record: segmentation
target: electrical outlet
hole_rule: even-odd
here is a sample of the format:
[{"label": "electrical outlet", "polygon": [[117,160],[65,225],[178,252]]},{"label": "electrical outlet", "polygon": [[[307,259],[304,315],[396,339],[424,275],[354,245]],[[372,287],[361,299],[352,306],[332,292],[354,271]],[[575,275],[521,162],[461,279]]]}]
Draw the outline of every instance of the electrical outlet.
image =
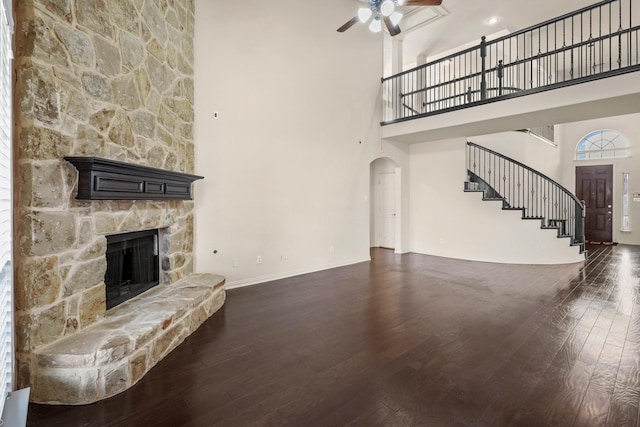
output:
[{"label": "electrical outlet", "polygon": [[330,245],[329,250],[330,253],[333,253],[334,251],[334,246],[332,245]]},{"label": "electrical outlet", "polygon": [[213,114],[213,119],[217,119],[216,120],[219,118],[219,114],[218,111],[214,111]]},{"label": "electrical outlet", "polygon": [[262,264],[262,256],[257,256],[256,263],[258,264]]},{"label": "electrical outlet", "polygon": [[234,258],[233,261],[232,265],[237,268],[239,266],[239,262],[237,258]]},{"label": "electrical outlet", "polygon": [[283,254],[281,256],[281,261],[284,261],[288,259],[287,255]]}]

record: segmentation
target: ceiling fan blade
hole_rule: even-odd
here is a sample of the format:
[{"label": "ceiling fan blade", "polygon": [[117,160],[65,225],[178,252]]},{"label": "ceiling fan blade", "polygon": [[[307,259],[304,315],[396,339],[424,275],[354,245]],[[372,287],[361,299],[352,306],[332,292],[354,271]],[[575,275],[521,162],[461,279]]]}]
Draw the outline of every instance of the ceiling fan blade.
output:
[{"label": "ceiling fan blade", "polygon": [[407,6],[436,6],[441,5],[442,1],[443,0],[405,0],[404,4],[402,5]]},{"label": "ceiling fan blade", "polygon": [[400,27],[392,23],[390,18],[385,16],[386,17],[383,17],[384,22],[391,36],[394,36],[400,33],[401,31]]},{"label": "ceiling fan blade", "polygon": [[350,20],[343,25],[339,28],[336,30],[339,32],[344,32],[350,28],[358,22],[359,22],[359,20],[358,16],[356,16]]}]

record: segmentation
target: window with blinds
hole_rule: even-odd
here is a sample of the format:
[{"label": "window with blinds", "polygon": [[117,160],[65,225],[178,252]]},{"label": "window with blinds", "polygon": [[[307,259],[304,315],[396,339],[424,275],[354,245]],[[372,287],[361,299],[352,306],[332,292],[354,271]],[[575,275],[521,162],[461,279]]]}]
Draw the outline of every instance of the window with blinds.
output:
[{"label": "window with blinds", "polygon": [[12,271],[12,155],[11,106],[12,102],[11,69],[12,52],[11,47],[11,39],[13,23],[9,1],[3,0],[0,9],[0,125],[0,414],[2,411],[5,398],[12,389],[13,365],[13,328]]}]

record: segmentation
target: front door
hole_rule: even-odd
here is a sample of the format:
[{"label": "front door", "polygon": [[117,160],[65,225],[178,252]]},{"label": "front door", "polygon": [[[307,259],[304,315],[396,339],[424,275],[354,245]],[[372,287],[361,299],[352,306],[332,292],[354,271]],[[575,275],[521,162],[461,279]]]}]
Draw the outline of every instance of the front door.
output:
[{"label": "front door", "polygon": [[379,243],[380,247],[395,249],[395,226],[396,222],[395,201],[395,173],[380,173],[378,179],[380,200],[380,228]]},{"label": "front door", "polygon": [[613,165],[605,165],[601,166],[584,166],[576,167],[576,194],[579,199],[584,201],[586,206],[585,231],[585,237],[587,241],[608,242],[612,242],[613,171]]}]

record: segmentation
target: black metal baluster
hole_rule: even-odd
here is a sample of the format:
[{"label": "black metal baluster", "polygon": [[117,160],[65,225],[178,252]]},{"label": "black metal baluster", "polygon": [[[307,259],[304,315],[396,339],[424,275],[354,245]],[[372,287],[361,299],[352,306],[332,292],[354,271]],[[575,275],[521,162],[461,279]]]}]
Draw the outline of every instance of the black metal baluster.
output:
[{"label": "black metal baluster", "polygon": [[435,64],[430,66],[431,74],[431,88],[432,86],[431,95],[431,106],[432,110],[437,111],[439,98],[438,89],[437,69],[437,65]]},{"label": "black metal baluster", "polygon": [[629,1],[629,31],[627,34],[627,38],[628,44],[627,48],[628,56],[628,61],[627,66],[631,66],[633,64],[632,61],[632,36],[631,31],[630,31],[633,26],[632,23],[632,16],[633,18],[632,9],[632,1]]},{"label": "black metal baluster", "polygon": [[541,196],[542,200],[541,207],[543,216],[545,219],[545,225],[549,227],[549,222],[550,218],[548,208],[548,202],[547,198],[548,184],[547,182],[543,180],[542,183],[542,192]]},{"label": "black metal baluster", "polygon": [[[593,72],[595,72],[596,63],[596,59],[594,54],[593,47],[591,44],[594,43],[593,38],[593,10],[589,10],[589,41],[592,42],[587,45],[589,49],[589,60],[588,58],[589,63],[588,65],[589,67],[593,67]],[[591,74],[588,70],[586,74]]]},{"label": "black metal baluster", "polygon": [[612,43],[612,36],[611,38],[612,30],[612,3],[608,3],[609,9],[608,13],[609,21],[609,29],[608,33],[611,37],[608,37],[609,45],[609,71],[613,70],[613,65],[612,48],[613,50]]},{"label": "black metal baluster", "polygon": [[572,16],[571,19],[571,49],[570,62],[571,66],[570,67],[570,79],[572,80],[574,77],[575,64],[574,61],[574,48],[575,44],[574,25],[574,16]]},{"label": "black metal baluster", "polygon": [[[407,87],[407,76],[408,75],[404,74],[402,80],[401,89],[403,94],[405,94],[409,92],[408,88]],[[404,117],[408,116],[409,112],[406,108],[402,108],[402,112],[403,116]],[[403,96],[402,100],[403,106],[405,103],[404,97]]]},{"label": "black metal baluster", "polygon": [[578,77],[583,77],[586,75],[585,68],[589,69],[587,64],[588,56],[585,50],[589,48],[583,43],[585,41],[584,30],[584,18],[583,14],[580,14],[580,38],[578,44],[577,50],[578,54]]},{"label": "black metal baluster", "polygon": [[536,176],[531,172],[530,171],[531,181],[532,181],[531,186],[531,196],[532,202],[531,200],[533,216],[535,217],[539,217],[540,216],[538,208],[538,202],[537,185],[538,181]]},{"label": "black metal baluster", "polygon": [[531,175],[533,176],[533,180],[535,184],[535,192],[534,197],[536,209],[536,216],[538,217],[542,217],[542,205],[540,197],[542,191],[540,183],[540,177],[536,175],[532,172]]},{"label": "black metal baluster", "polygon": [[538,29],[538,51],[536,63],[537,63],[537,85],[538,87],[542,86],[541,83],[541,74],[540,76],[541,68],[540,58],[541,56],[541,29]]},{"label": "black metal baluster", "polygon": [[563,26],[563,30],[562,28],[563,34],[563,46],[562,44],[563,50],[562,52],[563,56],[563,81],[566,81],[566,29],[566,19],[562,19]]},{"label": "black metal baluster", "polygon": [[517,180],[517,178],[515,168],[515,164],[510,164],[510,180],[511,184],[510,197],[510,203],[511,207],[515,207],[517,203],[517,196],[516,192],[517,184],[516,186]]},{"label": "black metal baluster", "polygon": [[549,53],[549,27],[547,24],[546,29],[546,49],[545,53],[547,61],[546,62],[546,72],[548,73],[547,78],[546,85],[550,84],[551,82],[551,71],[552,69],[550,65],[552,60],[551,54],[550,56]]},{"label": "black metal baluster", "polygon": [[414,90],[416,86],[416,80],[414,74],[406,74],[407,78],[407,83],[409,87],[409,92],[411,93],[410,97],[407,102],[410,107],[408,113],[410,117],[418,113],[420,110],[415,109],[420,107],[415,104],[416,95]]},{"label": "black metal baluster", "polygon": [[532,207],[533,205],[532,197],[533,199],[533,193],[531,192],[532,186],[532,178],[531,173],[528,169],[527,172],[527,204],[526,208],[528,213],[526,215],[530,217],[534,215]]},{"label": "black metal baluster", "polygon": [[529,69],[529,89],[533,89],[534,87],[534,68],[533,70],[534,65],[533,62],[534,48],[533,31],[529,31],[531,32],[528,32],[529,36],[529,53],[528,57]]},{"label": "black metal baluster", "polygon": [[[602,7],[598,8],[598,44],[598,58],[599,72],[603,72],[603,63],[604,61],[602,37]],[[594,72],[596,71],[595,69]]]},{"label": "black metal baluster", "polygon": [[523,173],[521,178],[521,176],[520,169],[522,169],[518,167],[518,186],[519,184],[518,191],[518,207],[522,206],[521,205],[521,191],[523,187]]},{"label": "black metal baluster", "polygon": [[399,117],[398,103],[399,99],[399,90],[398,85],[399,77],[395,77],[397,78],[392,79],[392,113],[394,117],[394,119]]},{"label": "black metal baluster", "polygon": [[530,210],[528,210],[530,194],[528,187],[529,187],[528,176],[528,171],[523,169],[524,178],[523,187],[523,199],[522,206],[524,209],[523,215],[528,218]]},{"label": "black metal baluster", "polygon": [[618,39],[618,68],[622,68],[622,13],[622,1],[619,1],[619,27],[618,32],[619,34]]},{"label": "black metal baluster", "polygon": [[394,84],[395,82],[394,101],[395,109],[396,111],[394,113],[396,117],[401,118],[403,114],[401,103],[402,103],[401,92],[402,77],[401,76],[397,78],[396,78]]}]

